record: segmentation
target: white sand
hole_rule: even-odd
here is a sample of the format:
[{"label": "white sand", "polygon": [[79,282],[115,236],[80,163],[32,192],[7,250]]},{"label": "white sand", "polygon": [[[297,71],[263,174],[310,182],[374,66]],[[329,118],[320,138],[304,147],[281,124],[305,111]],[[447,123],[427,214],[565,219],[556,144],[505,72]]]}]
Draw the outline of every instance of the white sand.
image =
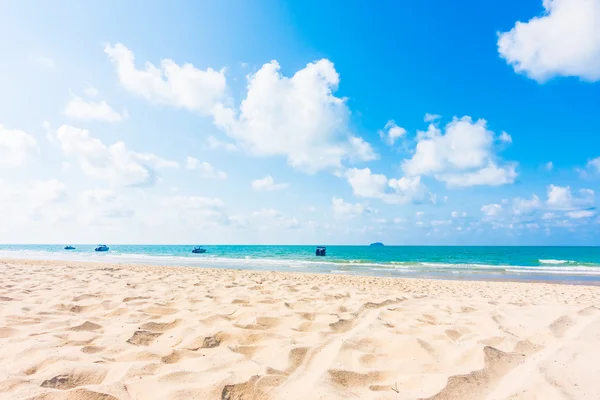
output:
[{"label": "white sand", "polygon": [[600,399],[600,287],[572,286],[529,283],[414,280],[203,269],[40,261],[0,260],[0,398],[5,399],[350,399]]}]

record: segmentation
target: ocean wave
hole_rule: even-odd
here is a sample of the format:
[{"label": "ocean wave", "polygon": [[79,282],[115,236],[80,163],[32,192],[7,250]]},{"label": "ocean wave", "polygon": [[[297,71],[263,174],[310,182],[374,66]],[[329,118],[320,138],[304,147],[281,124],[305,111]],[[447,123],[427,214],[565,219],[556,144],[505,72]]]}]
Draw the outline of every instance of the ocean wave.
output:
[{"label": "ocean wave", "polygon": [[540,259],[537,261],[541,264],[554,264],[558,265],[559,264],[563,264],[576,263],[576,261],[568,260],[547,259],[546,259]]},{"label": "ocean wave", "polygon": [[1,249],[0,257],[45,260],[96,261],[122,263],[139,263],[159,265],[176,265],[192,267],[233,268],[272,270],[301,269],[308,272],[360,273],[361,270],[378,272],[382,275],[400,275],[405,274],[425,276],[430,273],[435,275],[458,274],[516,274],[581,275],[600,276],[600,264],[566,260],[540,259],[538,265],[497,265],[481,263],[458,263],[434,261],[373,261],[362,259],[351,259],[343,260],[317,257],[304,259],[302,256],[297,259],[249,256],[227,257],[216,254],[197,255],[187,254],[168,254],[128,253],[117,250],[106,253],[96,253],[90,250],[72,251],[32,249],[11,250]]}]

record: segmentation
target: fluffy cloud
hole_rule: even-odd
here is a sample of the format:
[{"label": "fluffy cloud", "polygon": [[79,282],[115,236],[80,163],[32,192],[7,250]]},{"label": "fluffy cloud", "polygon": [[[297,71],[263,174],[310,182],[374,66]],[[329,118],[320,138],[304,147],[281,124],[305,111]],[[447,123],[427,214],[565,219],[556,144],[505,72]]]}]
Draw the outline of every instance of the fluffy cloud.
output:
[{"label": "fluffy cloud", "polygon": [[437,120],[441,118],[441,115],[435,114],[426,113],[424,118],[424,122],[432,122]]},{"label": "fluffy cloud", "polygon": [[135,213],[135,211],[118,200],[118,196],[116,192],[106,189],[94,189],[83,192],[82,197],[86,207],[86,214],[91,217],[92,222],[103,222],[103,218],[119,219],[132,217]]},{"label": "fluffy cloud", "polygon": [[118,122],[123,120],[128,115],[125,111],[121,114],[113,109],[113,108],[104,101],[97,102],[85,100],[79,97],[75,96],[67,103],[65,110],[65,114],[68,118],[76,120],[92,120],[108,122]]},{"label": "fluffy cloud", "polygon": [[163,58],[159,67],[147,62],[144,70],[136,68],[134,55],[126,46],[119,44],[105,46],[105,51],[116,68],[120,83],[125,89],[153,103],[167,105],[199,112],[203,114],[210,114],[215,106],[220,103],[226,93],[227,85],[224,70],[217,71],[210,68],[203,70],[197,69],[191,64],[178,65],[172,60]]},{"label": "fluffy cloud", "polygon": [[230,219],[225,210],[225,205],[221,199],[215,198],[209,198],[197,196],[174,196],[162,199],[160,203],[165,209],[172,210],[178,214],[180,218],[189,221],[207,223],[221,225],[229,225]]},{"label": "fluffy cloud", "polygon": [[600,157],[598,157],[596,158],[591,160],[587,162],[587,167],[595,172],[600,173]]},{"label": "fluffy cloud", "polygon": [[[349,111],[344,98],[337,97],[333,94],[339,83],[339,76],[332,63],[325,59],[309,64],[291,77],[281,75],[279,64],[275,61],[265,64],[255,73],[248,75],[247,95],[238,109],[230,106],[233,102],[227,95],[227,84],[224,71],[200,70],[189,64],[179,66],[173,60],[163,59],[159,68],[147,62],[144,71],[135,67],[133,53],[122,44],[106,45],[105,50],[116,67],[120,82],[127,90],[155,103],[193,110],[213,117],[213,122],[238,144],[252,154],[259,156],[284,156],[292,167],[310,173],[325,169],[341,170],[342,160],[357,161],[369,161],[378,157],[368,143],[351,133],[348,126]],[[209,139],[209,144],[220,148],[220,141]],[[234,150],[230,145],[224,145],[227,150]]]},{"label": "fluffy cloud", "polygon": [[237,151],[238,149],[236,145],[235,144],[226,142],[219,140],[213,136],[209,136],[207,140],[207,143],[210,149],[216,150],[219,149],[223,149],[230,152]]},{"label": "fluffy cloud", "polygon": [[386,124],[383,130],[379,132],[380,136],[384,142],[390,146],[393,146],[396,140],[400,138],[406,134],[406,130],[403,128],[396,125],[395,121],[391,120],[386,123]]},{"label": "fluffy cloud", "polygon": [[224,180],[228,178],[228,176],[226,172],[217,169],[213,167],[210,163],[206,162],[201,162],[197,159],[193,157],[188,156],[186,160],[186,168],[192,170],[199,170],[201,178],[206,179],[217,179]]},{"label": "fluffy cloud", "polygon": [[580,219],[593,217],[596,213],[595,211],[591,210],[578,210],[576,211],[571,211],[567,213],[567,217],[568,216],[573,219]]},{"label": "fluffy cloud", "polygon": [[533,18],[527,22],[517,22],[510,31],[499,35],[498,48],[500,55],[513,67],[516,72],[525,74],[531,78],[541,82],[556,76],[574,76],[590,81],[600,80],[600,0],[543,0],[544,15]]},{"label": "fluffy cloud", "polygon": [[257,223],[252,224],[259,229],[257,230],[267,230],[275,228],[292,229],[296,229],[300,228],[300,222],[294,217],[287,217],[279,211],[274,209],[261,209],[261,210],[253,212],[250,217]]},{"label": "fluffy cloud", "polygon": [[333,94],[339,83],[339,76],[331,62],[325,59],[309,64],[291,77],[286,77],[281,74],[279,64],[275,61],[265,64],[255,73],[248,76],[248,90],[246,98],[242,101],[239,111],[223,106],[214,113],[215,124],[251,153],[260,156],[285,156],[292,167],[311,173],[324,169],[341,169],[343,159],[358,161],[367,161],[376,158],[371,146],[362,139],[354,136],[349,132],[348,119],[350,112],[343,98],[338,98]]},{"label": "fluffy cloud", "polygon": [[419,176],[413,177],[403,177],[399,179],[388,179],[385,175],[372,173],[369,168],[360,169],[352,168],[346,171],[345,176],[350,185],[352,186],[354,195],[365,198],[377,198],[391,204],[405,204],[411,202],[420,202],[424,201],[426,193],[426,187],[422,184]]},{"label": "fluffy cloud", "polygon": [[489,217],[493,217],[498,215],[503,211],[503,207],[499,204],[487,204],[489,205],[485,205],[481,208],[481,212],[485,214],[485,215]]},{"label": "fluffy cloud", "polygon": [[63,124],[52,137],[60,146],[65,155],[75,158],[79,163],[84,173],[90,178],[105,181],[115,185],[130,186],[143,186],[155,183],[157,176],[157,169],[178,167],[177,163],[163,159],[153,154],[139,153],[129,150],[124,143],[120,141],[108,146],[98,139],[91,136],[89,131]]},{"label": "fluffy cloud", "polygon": [[536,210],[541,208],[544,205],[537,195],[533,195],[531,200],[520,198],[515,198],[513,201],[513,213],[517,215],[526,215],[531,213]]},{"label": "fluffy cloud", "polygon": [[23,164],[31,154],[38,150],[37,141],[30,135],[20,130],[12,130],[7,128],[0,124],[0,165],[14,166],[18,166]]},{"label": "fluffy cloud", "polygon": [[552,171],[554,167],[553,162],[549,161],[551,162],[547,162],[544,166],[544,169],[548,171]]},{"label": "fluffy cloud", "polygon": [[51,180],[41,181],[37,180],[32,182],[32,186],[30,194],[34,202],[43,204],[64,201],[67,197],[67,188],[65,184],[55,179],[49,179]]},{"label": "fluffy cloud", "polygon": [[413,158],[403,161],[402,168],[408,176],[430,175],[443,182],[450,187],[460,187],[481,185],[498,186],[514,182],[517,175],[515,171],[516,163],[499,164],[493,148],[494,140],[494,133],[487,129],[487,124],[485,120],[481,119],[475,122],[468,116],[459,119],[455,117],[445,128],[445,133],[434,126],[430,125],[427,132],[419,132],[418,141]]},{"label": "fluffy cloud", "polygon": [[353,204],[345,202],[342,198],[332,197],[332,203],[333,213],[335,218],[352,218],[357,217],[363,214],[367,209],[365,205],[358,203]]},{"label": "fluffy cloud", "polygon": [[499,137],[499,139],[501,142],[508,143],[512,143],[512,139],[511,135],[504,131],[503,131]]},{"label": "fluffy cloud", "polygon": [[453,211],[451,214],[452,218],[466,217],[467,215],[467,213],[465,212],[461,212]]},{"label": "fluffy cloud", "polygon": [[269,175],[263,178],[254,180],[250,183],[253,189],[259,191],[274,191],[286,189],[289,185],[286,183],[275,183],[274,179]]},{"label": "fluffy cloud", "polygon": [[549,208],[555,210],[574,210],[593,206],[595,202],[595,194],[593,190],[589,189],[583,189],[579,190],[579,196],[573,196],[570,186],[563,187],[554,185],[548,185],[547,192],[548,198],[546,203]]}]

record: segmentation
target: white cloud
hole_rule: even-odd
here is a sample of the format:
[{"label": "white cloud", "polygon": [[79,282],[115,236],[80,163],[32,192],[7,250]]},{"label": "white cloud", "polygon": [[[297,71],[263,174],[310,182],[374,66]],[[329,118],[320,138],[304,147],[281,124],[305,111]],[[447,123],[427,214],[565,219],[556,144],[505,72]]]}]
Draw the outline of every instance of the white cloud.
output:
[{"label": "white cloud", "polygon": [[289,185],[286,183],[275,183],[274,179],[269,175],[263,178],[254,180],[250,183],[253,189],[259,191],[274,191],[286,189]]},{"label": "white cloud", "polygon": [[411,202],[420,202],[424,201],[426,193],[426,187],[422,184],[419,176],[411,177],[403,177],[399,179],[392,178],[388,180],[387,176],[380,174],[373,174],[369,168],[360,169],[352,168],[346,171],[345,176],[352,187],[355,196],[367,198],[378,198],[389,204],[405,204]]},{"label": "white cloud", "polygon": [[441,115],[435,114],[426,113],[424,119],[425,122],[432,122],[437,120],[441,118]]},{"label": "white cloud", "polygon": [[281,75],[279,64],[275,61],[265,64],[255,73],[248,76],[248,92],[238,111],[225,107],[217,108],[214,114],[215,124],[223,130],[251,153],[258,156],[286,156],[289,165],[300,170],[310,173],[325,169],[341,169],[343,159],[367,161],[377,157],[368,143],[350,133],[348,125],[349,110],[343,98],[338,98],[333,94],[339,83],[339,76],[331,62],[324,59],[310,64],[289,78]]},{"label": "white cloud", "polygon": [[218,139],[213,136],[209,136],[207,140],[208,145],[210,149],[223,149],[230,152],[237,151],[238,149],[236,145],[232,143],[225,142]]},{"label": "white cloud", "polygon": [[30,194],[32,196],[32,200],[37,203],[51,203],[64,201],[67,197],[67,188],[65,184],[55,179],[52,179],[44,181],[37,180],[32,182],[32,186]]},{"label": "white cloud", "polygon": [[60,146],[65,155],[77,159],[84,173],[90,178],[105,181],[115,185],[132,186],[152,185],[157,177],[156,169],[179,167],[177,163],[163,159],[153,154],[139,153],[129,150],[124,143],[120,141],[108,146],[98,139],[91,136],[89,131],[63,124],[52,137]]},{"label": "white cloud", "polygon": [[489,217],[493,217],[498,215],[502,212],[503,208],[501,205],[497,204],[487,204],[489,205],[484,205],[481,209],[481,210],[485,215]]},{"label": "white cloud", "polygon": [[366,211],[366,206],[362,204],[358,203],[353,204],[345,202],[342,198],[332,197],[332,204],[334,217],[339,218],[353,218],[361,215]]},{"label": "white cloud", "polygon": [[351,133],[348,124],[349,110],[344,99],[333,95],[339,83],[339,77],[332,63],[325,59],[309,64],[289,78],[281,75],[279,64],[275,61],[265,64],[255,73],[248,75],[247,95],[237,110],[229,105],[234,102],[227,96],[227,84],[224,71],[200,70],[189,64],[180,66],[171,60],[162,60],[160,69],[148,62],[144,70],[135,69],[133,53],[121,44],[105,46],[105,50],[116,67],[120,82],[129,91],[157,104],[164,104],[196,111],[213,117],[215,125],[236,141],[238,146],[257,156],[284,156],[292,167],[310,173],[325,169],[341,170],[343,160],[355,161],[368,161],[378,158],[369,143]]},{"label": "white cloud", "polygon": [[198,167],[199,161],[199,160],[193,157],[188,156],[186,159],[186,168],[192,170],[196,169]]},{"label": "white cloud", "polygon": [[293,229],[297,229],[301,227],[299,221],[294,217],[290,218],[283,215],[280,211],[273,209],[261,209],[261,210],[253,212],[251,216],[256,222],[252,225],[258,228],[259,231],[269,230],[274,228]]},{"label": "white cloud", "polygon": [[465,212],[461,212],[453,211],[451,214],[452,218],[466,217],[467,215],[467,213]]},{"label": "white cloud", "polygon": [[498,40],[498,49],[500,54],[514,69],[518,73],[523,73],[533,79],[542,82],[556,76],[573,76],[590,81],[600,80],[600,0],[542,0],[545,11],[542,16],[534,17],[527,22],[517,22],[509,32],[501,33]]},{"label": "white cloud", "polygon": [[135,213],[135,211],[119,201],[117,193],[108,189],[94,189],[83,192],[82,197],[88,208],[87,208],[86,212],[93,222],[98,222],[98,219],[104,223],[103,218],[119,219],[132,217]]},{"label": "white cloud", "polygon": [[34,137],[21,130],[10,130],[0,123],[0,165],[13,166],[23,165],[30,155],[38,150],[37,142]]},{"label": "white cloud", "polygon": [[204,179],[217,179],[224,180],[228,178],[228,176],[226,172],[216,169],[208,162],[201,162],[197,159],[193,157],[188,156],[186,160],[186,168],[192,170],[197,170],[200,172],[200,176]]},{"label": "white cloud", "polygon": [[481,119],[473,123],[471,117],[466,116],[460,119],[456,118],[445,127],[445,134],[431,124],[427,132],[420,132],[415,152],[412,158],[404,161],[402,167],[408,176],[427,175],[432,175],[438,180],[444,182],[450,187],[458,187],[482,185],[497,186],[514,182],[517,175],[515,171],[516,163],[499,164],[493,148],[494,138],[494,133],[488,130],[486,121]]},{"label": "white cloud", "polygon": [[451,225],[453,221],[449,220],[432,220],[430,224],[434,227],[446,225]]},{"label": "white cloud", "polygon": [[127,112],[125,111],[121,114],[113,109],[113,108],[104,101],[97,102],[93,101],[87,101],[79,97],[75,96],[67,103],[65,110],[65,115],[71,119],[84,121],[89,120],[94,120],[108,122],[119,122],[127,117]]},{"label": "white cloud", "polygon": [[94,205],[104,205],[112,202],[117,199],[117,195],[114,191],[107,189],[94,189],[83,192],[83,197],[86,203]]},{"label": "white cloud", "polygon": [[511,135],[504,131],[503,130],[500,136],[499,135],[499,139],[501,142],[508,143],[512,143],[512,139]]},{"label": "white cloud", "polygon": [[595,201],[595,194],[593,190],[589,189],[583,189],[579,190],[579,196],[573,196],[570,186],[563,187],[554,185],[549,185],[547,189],[547,194],[548,198],[546,203],[549,208],[555,210],[574,210],[593,206]]},{"label": "white cloud", "polygon": [[199,222],[212,223],[219,225],[229,225],[230,219],[225,210],[225,205],[221,199],[217,198],[209,198],[198,196],[174,196],[163,198],[160,203],[168,210],[175,210],[179,216],[187,221],[193,221],[195,224],[197,218]]},{"label": "white cloud", "polygon": [[600,173],[600,157],[598,157],[589,161],[588,160],[587,166],[588,168],[593,170],[596,172]]},{"label": "white cloud", "polygon": [[533,195],[531,200],[520,198],[515,198],[513,201],[513,213],[517,215],[528,214],[543,207],[543,204],[537,195]]},{"label": "white cloud", "polygon": [[568,216],[573,219],[580,219],[593,217],[596,213],[595,211],[591,210],[576,210],[578,211],[573,211],[567,212],[567,216]]},{"label": "white cloud", "polygon": [[390,146],[393,146],[396,140],[400,138],[406,134],[406,129],[399,127],[393,120],[389,120],[386,124],[383,130],[379,132],[380,136],[384,142]]},{"label": "white cloud", "polygon": [[550,220],[558,218],[558,217],[559,216],[554,213],[551,212],[547,212],[543,214],[542,217],[543,220]]},{"label": "white cloud", "polygon": [[99,93],[97,89],[95,87],[91,86],[87,86],[84,90],[85,95],[89,97],[96,97]]},{"label": "white cloud", "polygon": [[147,62],[143,70],[136,68],[134,54],[121,43],[113,45],[106,45],[104,49],[115,66],[121,85],[128,91],[156,104],[167,105],[199,112],[203,114],[211,114],[215,106],[225,97],[227,86],[224,70],[217,71],[210,68],[203,70],[198,69],[191,64],[178,65],[172,60],[163,58],[159,67]]},{"label": "white cloud", "polygon": [[544,169],[548,171],[552,171],[554,167],[553,162],[550,161],[548,162],[544,165]]},{"label": "white cloud", "polygon": [[417,218],[421,218],[425,213],[421,211],[417,211],[419,212],[415,212],[416,219]]},{"label": "white cloud", "polygon": [[437,176],[437,179],[446,183],[448,187],[465,187],[481,185],[496,186],[513,183],[517,175],[516,170],[515,172],[516,165],[512,164],[508,164],[501,168],[492,163],[489,164],[489,165],[475,172],[472,172],[460,174],[445,174]]}]

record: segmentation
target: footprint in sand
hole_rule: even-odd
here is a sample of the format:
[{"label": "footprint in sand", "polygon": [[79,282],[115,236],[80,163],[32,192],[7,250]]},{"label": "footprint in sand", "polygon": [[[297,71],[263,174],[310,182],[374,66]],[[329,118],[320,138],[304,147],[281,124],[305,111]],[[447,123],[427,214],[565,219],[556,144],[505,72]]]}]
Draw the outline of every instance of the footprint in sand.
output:
[{"label": "footprint in sand", "polygon": [[126,341],[129,343],[138,346],[148,346],[154,342],[158,337],[162,335],[162,333],[158,333],[140,330],[135,332],[131,338]]},{"label": "footprint in sand", "polygon": [[174,308],[164,307],[148,307],[142,310],[143,312],[148,314],[163,315],[169,315],[177,313],[179,310]]},{"label": "footprint in sand", "polygon": [[55,376],[52,378],[42,382],[41,387],[63,390],[71,389],[79,386],[101,384],[107,374],[107,370],[75,370],[68,373]]},{"label": "footprint in sand", "polygon": [[111,395],[104,393],[97,392],[82,388],[65,392],[50,392],[41,394],[32,398],[31,400],[83,400],[81,399],[90,400],[119,400],[119,399]]},{"label": "footprint in sand", "polygon": [[94,354],[103,351],[104,349],[103,347],[93,346],[85,346],[83,347],[82,347],[81,351],[86,354]]},{"label": "footprint in sand", "polygon": [[386,374],[380,371],[376,371],[363,374],[351,371],[341,370],[328,370],[329,376],[333,382],[345,388],[351,388],[370,385],[381,382],[386,379]]},{"label": "footprint in sand", "polygon": [[165,323],[149,322],[143,325],[142,326],[141,328],[145,330],[157,332],[164,332],[171,329],[175,328],[176,326],[180,324],[181,320],[177,319],[169,323]]},{"label": "footprint in sand", "polygon": [[494,388],[494,383],[498,382],[504,375],[524,361],[526,356],[522,354],[512,353],[506,353],[489,346],[483,348],[484,358],[484,368],[464,375],[457,375],[449,377],[446,386],[439,392],[433,396],[423,400],[440,400],[451,399],[472,400],[484,398],[486,394]]},{"label": "footprint in sand", "polygon": [[102,326],[89,321],[87,321],[82,324],[71,328],[71,330],[76,331],[94,331],[102,328]]},{"label": "footprint in sand", "polygon": [[569,317],[565,315],[552,322],[549,328],[553,335],[558,338],[563,338],[564,334],[569,328],[573,324],[573,320]]}]

